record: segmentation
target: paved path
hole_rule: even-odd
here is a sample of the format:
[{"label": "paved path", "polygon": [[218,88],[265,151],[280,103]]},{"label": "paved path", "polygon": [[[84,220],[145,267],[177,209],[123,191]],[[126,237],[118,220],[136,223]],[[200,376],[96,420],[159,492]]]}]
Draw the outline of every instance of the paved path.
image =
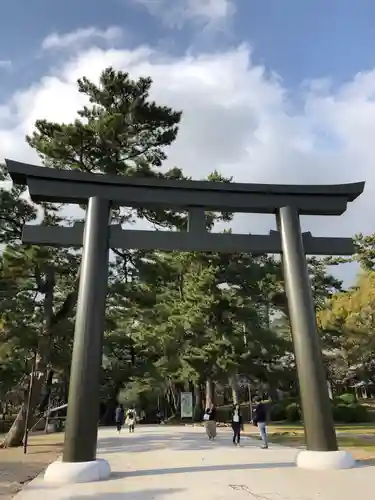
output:
[{"label": "paved path", "polygon": [[244,438],[242,448],[236,448],[231,444],[230,431],[219,429],[217,440],[213,442],[207,441],[203,428],[158,426],[152,427],[139,426],[133,435],[126,434],[119,436],[111,429],[100,430],[99,439],[99,456],[104,457],[110,462],[113,474],[107,481],[58,487],[44,484],[42,478],[35,479],[20,493],[16,495],[15,500],[163,500],[352,500],[358,498],[369,500],[375,497],[373,482],[375,466],[360,466],[352,470],[327,472],[305,471],[294,467],[295,450],[274,445],[268,450],[259,450],[259,441]]}]

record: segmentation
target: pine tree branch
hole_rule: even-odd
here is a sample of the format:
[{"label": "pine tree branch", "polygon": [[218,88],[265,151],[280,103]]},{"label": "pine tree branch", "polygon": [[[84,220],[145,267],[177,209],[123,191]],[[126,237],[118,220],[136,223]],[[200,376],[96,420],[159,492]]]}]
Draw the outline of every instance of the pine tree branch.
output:
[{"label": "pine tree branch", "polygon": [[55,312],[51,319],[51,327],[56,325],[60,322],[69,317],[72,313],[76,304],[78,296],[78,289],[79,285],[80,275],[81,268],[79,268],[76,278],[73,290],[68,293],[60,308]]}]

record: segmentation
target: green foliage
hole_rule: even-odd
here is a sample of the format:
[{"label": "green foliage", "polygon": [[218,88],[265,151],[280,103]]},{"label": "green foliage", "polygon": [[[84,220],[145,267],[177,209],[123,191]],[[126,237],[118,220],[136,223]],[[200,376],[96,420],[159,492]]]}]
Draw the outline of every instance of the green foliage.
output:
[{"label": "green foliage", "polygon": [[273,422],[279,422],[283,421],[287,419],[287,415],[286,410],[287,405],[286,405],[281,402],[277,402],[277,403],[271,405],[270,410],[270,420]]},{"label": "green foliage", "polygon": [[286,412],[286,420],[289,422],[298,422],[300,421],[302,417],[301,408],[299,404],[295,402],[293,402],[288,405],[285,410]]},{"label": "green foliage", "polygon": [[330,360],[331,365],[340,366],[337,379],[332,376],[332,383],[343,382],[349,386],[357,381],[366,382],[375,380],[375,339],[374,335],[375,319],[375,271],[362,272],[358,278],[356,286],[346,292],[341,292],[332,296],[331,300],[326,305],[318,314],[318,325],[322,331],[324,343],[334,350]]},{"label": "green foliage", "polygon": [[[336,423],[358,423],[370,421],[370,415],[366,406],[359,404],[356,399],[352,394],[344,393],[336,398],[332,406],[333,416]],[[279,422],[286,421],[292,423],[300,422],[302,419],[301,407],[299,402],[289,399],[285,399],[270,405],[270,418],[272,422]]]},{"label": "green foliage", "polygon": [[349,393],[345,393],[338,396],[335,401],[337,404],[342,403],[346,405],[356,404],[357,402],[357,396],[356,398],[355,394]]},{"label": "green foliage", "polygon": [[[77,112],[79,117],[73,123],[61,124],[40,120],[36,120],[34,132],[26,138],[29,145],[37,151],[44,165],[57,169],[72,170],[80,170],[85,172],[145,177],[162,177],[180,180],[183,176],[181,169],[173,168],[165,173],[156,171],[166,158],[165,148],[171,145],[177,136],[181,113],[165,106],[159,106],[148,98],[152,82],[150,78],[131,79],[127,73],[109,68],[102,72],[99,83],[95,84],[84,77],[78,80],[78,90],[87,99],[87,105]],[[112,217],[114,222],[122,223],[133,221],[135,214],[159,225],[181,224],[185,217],[162,210],[148,210],[140,209],[136,211],[122,208],[113,210]]]},{"label": "green foliage", "polygon": [[152,82],[151,78],[140,78],[136,81],[130,80],[129,74],[109,68],[102,72],[98,86],[84,77],[78,80],[78,91],[88,99],[90,104],[77,112],[80,118],[70,124],[51,123],[46,120],[37,120],[33,134],[27,137],[28,143],[37,150],[45,165],[60,169],[78,169],[89,172],[122,175],[155,176],[152,167],[160,167],[166,158],[164,148],[172,144],[177,135],[181,112],[177,112],[165,106],[160,106],[149,100],[149,93]]},{"label": "green foliage", "polygon": [[[262,389],[272,398],[279,389],[291,394],[297,393],[296,371],[280,260],[267,255],[128,251],[113,249],[110,265],[101,396],[110,406],[119,398],[126,403],[135,403],[150,410],[160,405],[178,414],[180,392],[186,389],[203,392],[207,378],[224,389],[238,375],[246,377],[253,387]],[[47,204],[37,207],[30,202],[23,188],[11,187],[8,182],[0,191],[0,298],[0,394],[7,396],[17,385],[30,372],[30,360],[36,349],[41,356],[40,369],[45,373],[52,367],[63,386],[68,383],[80,258],[80,253],[72,250],[20,245],[22,224],[37,220],[46,225],[70,224],[81,216],[67,217],[63,207]],[[161,170],[168,149],[177,135],[182,112],[152,102],[149,97],[152,81],[148,78],[131,79],[128,74],[107,68],[96,85],[84,77],[78,81],[78,90],[87,100],[74,123],[62,124],[39,120],[27,140],[47,168],[72,169],[101,174],[183,179],[185,174],[177,167]],[[326,357],[329,376],[339,384],[347,381],[351,366],[361,364],[356,373],[371,379],[373,352],[373,275],[367,273],[355,290],[343,292],[341,283],[326,268],[333,260],[311,258],[308,262],[312,288],[324,345],[330,356]],[[174,213],[169,210],[115,208],[112,215],[113,223],[133,223],[138,216],[152,223],[158,229],[186,230],[187,216],[186,212]],[[288,398],[271,406],[271,419],[297,421],[301,418],[299,403]],[[367,268],[372,266],[372,240],[357,236],[358,254]],[[210,232],[218,220],[231,221],[232,213],[206,213],[206,227]],[[232,182],[214,170],[207,181]],[[229,420],[229,408],[218,411],[218,420]],[[5,167],[0,168],[0,181],[8,181]],[[357,412],[351,402],[344,411]],[[248,405],[243,405],[243,417],[247,420]]]},{"label": "green foliage", "polygon": [[[62,169],[78,169],[90,172],[145,176],[165,176],[171,178],[181,178],[182,172],[175,167],[164,175],[155,171],[166,157],[164,148],[172,143],[176,136],[181,113],[164,106],[158,106],[148,99],[151,80],[145,77],[133,82],[126,73],[116,72],[110,68],[102,73],[98,86],[84,78],[78,82],[79,91],[87,97],[87,104],[79,113],[79,119],[69,124],[58,124],[42,120],[36,121],[34,133],[26,139],[30,146],[36,150],[46,167]],[[26,247],[20,245],[20,235],[23,224],[37,218],[44,224],[53,225],[72,222],[59,207],[44,203],[38,210],[28,200],[23,189],[16,187],[10,188],[5,184],[1,190],[0,217],[0,243],[7,244],[2,253],[0,289],[6,299],[1,302],[2,333],[24,360],[30,358],[36,349],[39,354],[38,371],[45,372],[51,364],[64,381],[68,378],[71,352],[72,322],[76,302],[80,255],[69,249]],[[162,211],[134,211],[126,210],[113,210],[113,220],[121,223],[131,221],[136,213],[162,225],[180,222],[184,217]],[[2,167],[0,180],[6,180],[6,171]],[[122,263],[132,252],[121,253]],[[116,364],[113,359],[110,365],[113,375]],[[118,387],[118,376],[114,387]]]},{"label": "green foliage", "polygon": [[370,421],[370,416],[368,411],[366,407],[357,403],[347,404],[342,403],[334,406],[333,409],[333,414],[335,422],[342,423],[362,423]]},{"label": "green foliage", "polygon": [[[216,408],[216,421],[220,423],[231,423],[232,420],[233,406],[231,403],[230,405],[226,405],[222,406]],[[241,415],[244,423],[249,422],[250,420],[250,411],[248,402],[240,404],[241,411]]]},{"label": "green foliage", "polygon": [[375,270],[375,234],[369,235],[363,235],[361,233],[355,236],[356,250],[357,252],[355,258],[360,264],[362,268],[366,271],[371,271]]}]

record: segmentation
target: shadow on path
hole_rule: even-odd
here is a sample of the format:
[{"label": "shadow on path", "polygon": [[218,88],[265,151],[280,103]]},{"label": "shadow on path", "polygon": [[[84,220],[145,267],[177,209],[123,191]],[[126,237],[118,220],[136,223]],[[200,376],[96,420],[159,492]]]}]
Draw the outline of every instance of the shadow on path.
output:
[{"label": "shadow on path", "polygon": [[291,468],[295,468],[295,464],[291,462],[282,462],[280,463],[264,463],[242,464],[219,465],[207,466],[179,467],[181,468],[168,468],[154,469],[131,471],[117,471],[112,472],[111,479],[120,479],[128,477],[156,476],[174,474],[194,473],[197,472],[202,473],[220,471],[233,471],[261,469]]},{"label": "shadow on path", "polygon": [[110,493],[100,492],[93,494],[74,496],[74,500],[102,499],[103,500],[155,500],[159,498],[164,499],[168,494],[178,493],[184,491],[181,489],[162,489],[157,490],[153,489],[154,490],[146,490],[135,492]]},{"label": "shadow on path", "polygon": [[365,458],[356,460],[356,463],[358,467],[374,467],[375,465],[375,458],[371,457],[367,458]]},{"label": "shadow on path", "polygon": [[[98,444],[98,452],[107,454],[120,452],[135,453],[148,452],[154,450],[169,449],[178,451],[215,449],[215,447],[224,447],[233,448],[232,438],[230,433],[224,433],[218,436],[215,441],[209,441],[204,433],[191,433],[187,432],[183,434],[171,432],[168,436],[160,434],[142,434],[138,436],[134,434],[130,436],[125,434],[101,439]],[[243,447],[256,449],[260,448],[259,441],[253,439],[245,438],[241,443]]]}]

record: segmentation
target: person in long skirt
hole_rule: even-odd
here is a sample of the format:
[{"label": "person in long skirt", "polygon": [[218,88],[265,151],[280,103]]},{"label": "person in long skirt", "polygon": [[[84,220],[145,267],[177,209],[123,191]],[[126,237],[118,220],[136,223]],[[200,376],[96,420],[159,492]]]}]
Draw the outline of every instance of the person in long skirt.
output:
[{"label": "person in long skirt", "polygon": [[209,417],[210,411],[210,410],[211,409],[207,408],[204,413],[203,418],[204,425],[206,430],[206,433],[209,439],[211,439],[211,436],[209,424],[210,416]]},{"label": "person in long skirt", "polygon": [[216,407],[213,405],[212,404],[210,411],[210,418],[209,422],[210,422],[211,431],[212,439],[215,439],[217,434],[216,412]]},{"label": "person in long skirt", "polygon": [[205,423],[206,431],[209,440],[214,440],[216,437],[216,411],[213,405],[211,408],[206,409],[203,419]]}]

